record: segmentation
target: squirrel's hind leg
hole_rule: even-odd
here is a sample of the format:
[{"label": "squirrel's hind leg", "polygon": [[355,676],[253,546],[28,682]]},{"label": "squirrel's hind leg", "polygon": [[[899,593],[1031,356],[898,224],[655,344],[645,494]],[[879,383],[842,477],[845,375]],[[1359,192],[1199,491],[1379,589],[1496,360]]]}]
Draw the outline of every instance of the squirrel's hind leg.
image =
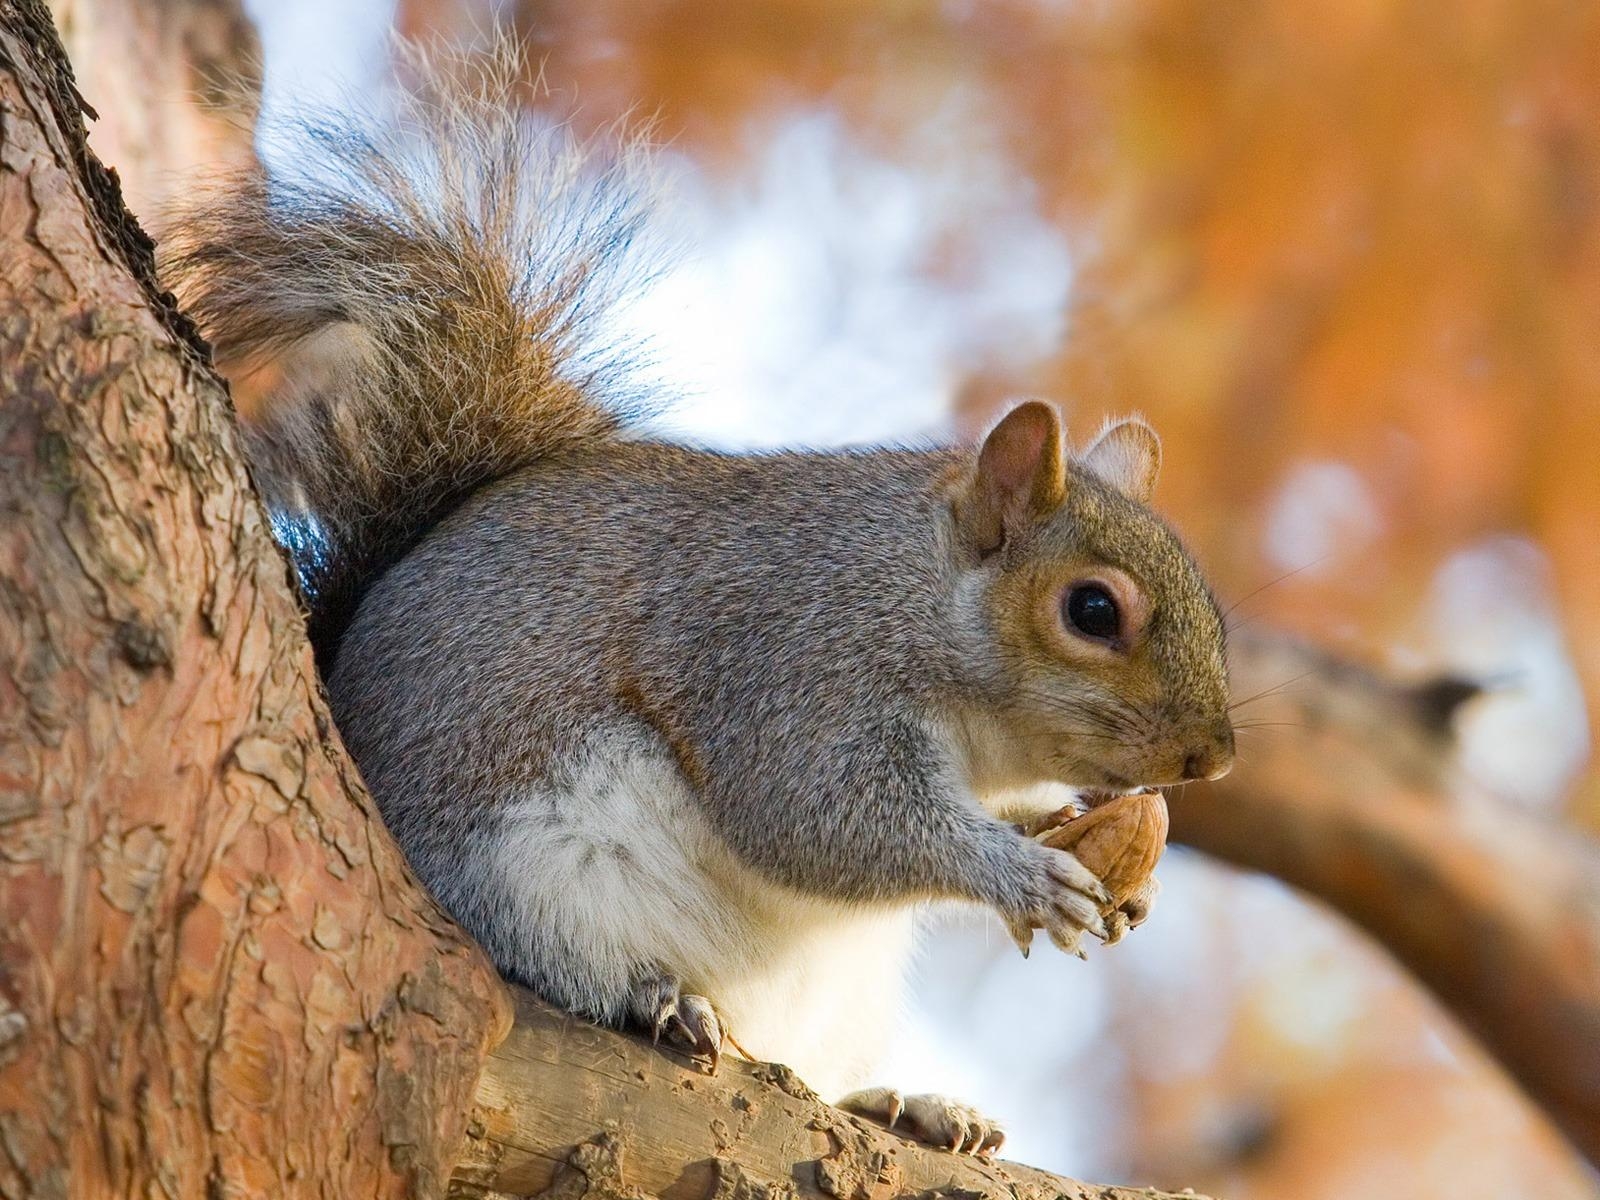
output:
[{"label": "squirrel's hind leg", "polygon": [[703,996],[682,993],[679,980],[670,974],[660,973],[646,976],[634,984],[629,1001],[629,1012],[633,1019],[657,1040],[665,1039],[695,1058],[708,1060],[711,1071],[715,1072],[719,1062],[724,1036],[723,1026],[710,1002]]},{"label": "squirrel's hind leg", "polygon": [[837,1107],[874,1120],[918,1140],[956,1152],[988,1157],[1001,1147],[1005,1135],[998,1123],[970,1107],[936,1094],[903,1095],[893,1088],[875,1087],[854,1092],[838,1100]]}]

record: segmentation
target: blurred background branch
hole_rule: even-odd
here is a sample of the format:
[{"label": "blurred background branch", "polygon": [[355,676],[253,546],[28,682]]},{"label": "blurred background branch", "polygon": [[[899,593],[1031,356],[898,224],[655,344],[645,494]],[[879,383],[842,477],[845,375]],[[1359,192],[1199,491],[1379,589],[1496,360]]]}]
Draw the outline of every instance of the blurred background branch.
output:
[{"label": "blurred background branch", "polygon": [[149,230],[158,230],[163,207],[194,184],[203,171],[241,165],[254,155],[253,140],[261,87],[260,47],[254,24],[235,0],[55,0],[51,7],[64,46],[78,76],[80,89],[95,114],[90,141],[97,154],[117,171],[127,203]]},{"label": "blurred background branch", "polygon": [[1324,654],[1268,636],[1237,640],[1234,650],[1237,695],[1262,695],[1248,717],[1289,731],[1252,749],[1236,773],[1214,787],[1192,788],[1172,804],[1174,837],[1234,865],[1272,875],[1320,899],[1367,931],[1438,996],[1550,1114],[1593,1164],[1600,1165],[1600,1056],[1584,1051],[1600,1046],[1600,849],[1545,816],[1527,813],[1461,786],[1456,777],[1452,716],[1475,695],[1469,684],[1447,676],[1408,687]]}]

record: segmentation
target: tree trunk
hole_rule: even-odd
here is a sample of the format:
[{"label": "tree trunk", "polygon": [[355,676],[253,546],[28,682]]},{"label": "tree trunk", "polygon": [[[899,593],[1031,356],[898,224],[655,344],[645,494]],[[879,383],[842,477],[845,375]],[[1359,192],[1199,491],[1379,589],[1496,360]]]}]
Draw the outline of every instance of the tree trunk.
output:
[{"label": "tree trunk", "polygon": [[37,0],[0,1],[0,549],[0,1171],[3,1195],[397,1196],[435,1190],[449,1173],[483,1054],[502,1035],[509,1014],[501,986],[483,957],[411,879],[330,727],[285,566],[240,462],[229,404],[192,329],[154,283],[149,242],[122,206],[115,181],[86,150],[78,97],[47,13]]}]

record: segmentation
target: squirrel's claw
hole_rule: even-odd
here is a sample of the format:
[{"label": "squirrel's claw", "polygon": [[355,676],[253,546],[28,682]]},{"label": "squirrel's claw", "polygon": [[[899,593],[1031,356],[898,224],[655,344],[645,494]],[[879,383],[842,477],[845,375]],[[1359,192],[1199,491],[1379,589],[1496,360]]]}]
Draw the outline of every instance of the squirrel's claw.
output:
[{"label": "squirrel's claw", "polygon": [[1076,931],[1065,933],[1055,929],[1048,930],[1052,943],[1063,952],[1085,960],[1087,956],[1081,944],[1081,932]]},{"label": "squirrel's claw", "polygon": [[679,996],[679,984],[676,978],[669,975],[654,975],[638,981],[633,985],[629,1009],[634,1020],[651,1034],[653,1042],[658,1044],[669,1023],[677,1013]]},{"label": "squirrel's claw", "polygon": [[1019,949],[1024,959],[1029,958],[1034,932],[1032,927],[1024,922],[1016,921],[1006,921],[1007,929],[1010,936]]},{"label": "squirrel's claw", "polygon": [[691,994],[679,995],[676,1012],[668,1019],[666,1031],[670,1040],[692,1056],[708,1062],[710,1073],[715,1074],[719,1066],[724,1035],[721,1023],[711,1003],[704,997]]},{"label": "squirrel's claw", "polygon": [[1131,927],[1130,920],[1123,910],[1118,909],[1113,911],[1106,916],[1107,935],[1103,940],[1106,946],[1114,945],[1121,941]]},{"label": "squirrel's claw", "polygon": [[722,1025],[712,1005],[705,997],[680,992],[680,982],[670,974],[646,978],[634,986],[630,1006],[635,1020],[651,1032],[653,1042],[659,1045],[663,1037],[693,1057],[706,1060],[713,1075],[719,1066],[724,1034]]},{"label": "squirrel's claw", "polygon": [[1009,934],[1026,957],[1031,947],[1034,929],[1043,929],[1054,945],[1066,953],[1085,958],[1080,941],[1085,931],[1105,941],[1114,941],[1121,934],[1109,925],[1102,911],[1112,903],[1104,885],[1070,852],[1024,842],[1030,849],[1026,868],[1029,874],[1019,889],[1021,896],[998,907]]},{"label": "squirrel's claw", "polygon": [[897,1089],[886,1087],[873,1087],[852,1092],[839,1101],[837,1107],[883,1124],[887,1128],[892,1130],[904,1111],[905,1103],[903,1095]]},{"label": "squirrel's claw", "polygon": [[893,1088],[875,1087],[851,1093],[839,1101],[838,1107],[892,1127],[904,1116],[904,1132],[914,1139],[961,1154],[988,1157],[1003,1144],[1005,1134],[997,1123],[971,1108],[939,1095],[925,1094],[905,1096]]},{"label": "squirrel's claw", "polygon": [[1155,876],[1151,876],[1136,893],[1120,906],[1120,912],[1125,915],[1130,928],[1139,926],[1147,919],[1161,889],[1160,881]]},{"label": "squirrel's claw", "polygon": [[1115,945],[1132,929],[1143,923],[1148,916],[1160,889],[1159,881],[1151,876],[1135,894],[1124,901],[1120,906],[1105,913],[1105,921],[1109,934],[1104,940],[1106,945]]}]

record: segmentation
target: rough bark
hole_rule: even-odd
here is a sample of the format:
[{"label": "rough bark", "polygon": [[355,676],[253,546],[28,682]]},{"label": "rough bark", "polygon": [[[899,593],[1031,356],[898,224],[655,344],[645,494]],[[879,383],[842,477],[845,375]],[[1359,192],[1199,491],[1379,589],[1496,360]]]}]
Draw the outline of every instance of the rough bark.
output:
[{"label": "rough bark", "polygon": [[115,181],[86,150],[78,98],[48,16],[37,0],[0,1],[0,712],[0,1192],[6,1196],[401,1195],[435,1188],[448,1173],[482,1056],[508,1017],[502,989],[484,959],[410,878],[330,727],[286,571],[240,463],[228,402],[191,330],[153,281],[149,244],[122,206]]},{"label": "rough bark", "polygon": [[1378,940],[1471,1030],[1590,1160],[1600,1166],[1600,849],[1580,831],[1481,795],[1453,778],[1449,714],[1471,691],[1448,679],[1406,688],[1337,660],[1268,638],[1246,642],[1237,656],[1240,694],[1283,685],[1247,712],[1264,724],[1243,739],[1239,768],[1221,783],[1189,789],[1171,804],[1173,837],[1235,864],[1274,875],[1328,903]]},{"label": "rough bark", "polygon": [[713,1076],[642,1040],[580,1023],[520,991],[515,1028],[486,1064],[451,1193],[460,1198],[535,1195],[613,1200],[786,1200],[887,1200],[909,1196],[988,1197],[1012,1200],[1159,1200],[1163,1193],[1079,1183],[1016,1164],[982,1161],[919,1145],[820,1102],[788,1068],[725,1058]]}]

